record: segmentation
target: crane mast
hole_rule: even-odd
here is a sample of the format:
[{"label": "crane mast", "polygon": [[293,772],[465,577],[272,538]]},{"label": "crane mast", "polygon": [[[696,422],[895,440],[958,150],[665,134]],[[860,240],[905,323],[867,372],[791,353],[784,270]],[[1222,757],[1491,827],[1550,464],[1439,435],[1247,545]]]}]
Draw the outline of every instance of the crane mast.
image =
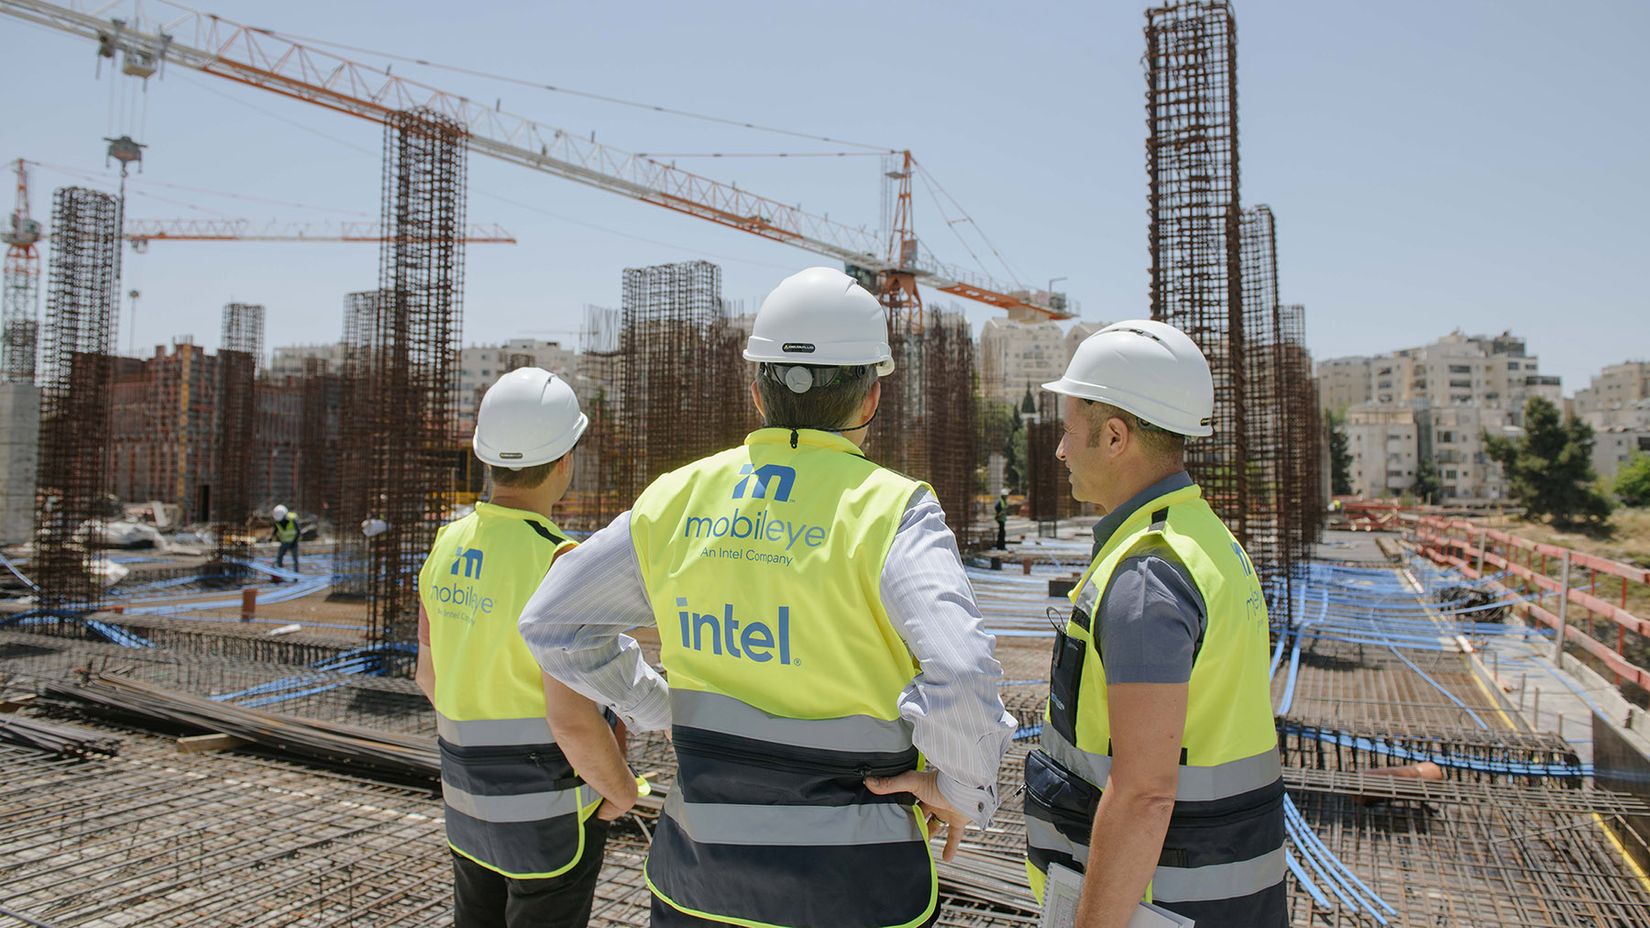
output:
[{"label": "crane mast", "polygon": [[[841,262],[850,269],[874,275],[886,300],[897,290],[903,307],[915,298],[917,284],[1007,310],[1020,318],[1067,319],[1063,296],[1018,289],[918,254],[913,235],[900,240],[900,249],[886,248],[875,233],[766,197],[516,115],[274,34],[161,0],[126,0],[97,4],[74,0],[0,0],[1,13],[98,42],[100,56],[125,55],[125,72],[145,78],[167,62],[377,122],[400,110],[421,106],[455,119],[467,130],[472,151],[807,250]],[[909,233],[909,175],[902,183]],[[907,151],[903,159],[908,176],[912,162]]]},{"label": "crane mast", "polygon": [[0,236],[6,244],[0,299],[0,375],[8,382],[34,383],[36,375],[40,257],[36,246],[42,237],[40,224],[30,216],[26,163],[20,157],[14,164],[16,179],[14,209],[9,218],[9,226]]}]

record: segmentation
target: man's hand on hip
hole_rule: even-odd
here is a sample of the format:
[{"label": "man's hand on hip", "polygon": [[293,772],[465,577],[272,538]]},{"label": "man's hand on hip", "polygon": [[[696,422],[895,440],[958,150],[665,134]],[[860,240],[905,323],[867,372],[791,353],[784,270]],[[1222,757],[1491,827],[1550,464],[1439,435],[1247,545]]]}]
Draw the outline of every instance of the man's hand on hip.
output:
[{"label": "man's hand on hip", "polygon": [[871,792],[881,795],[911,793],[916,797],[921,813],[925,815],[928,830],[931,835],[936,821],[946,826],[946,842],[942,855],[943,860],[951,861],[970,819],[951,806],[938,788],[937,771],[907,771],[888,778],[872,777],[864,779],[865,785]]}]

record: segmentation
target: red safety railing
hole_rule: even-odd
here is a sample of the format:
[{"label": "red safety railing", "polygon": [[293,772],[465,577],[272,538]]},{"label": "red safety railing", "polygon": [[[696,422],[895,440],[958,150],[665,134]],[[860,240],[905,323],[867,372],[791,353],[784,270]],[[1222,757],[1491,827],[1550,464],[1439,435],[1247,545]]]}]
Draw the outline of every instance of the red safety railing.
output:
[{"label": "red safety railing", "polygon": [[1418,551],[1436,563],[1450,564],[1471,580],[1498,573],[1506,575],[1491,584],[1516,595],[1551,594],[1514,606],[1520,614],[1561,634],[1566,644],[1576,646],[1612,673],[1618,686],[1627,683],[1637,688],[1640,703],[1650,688],[1650,670],[1633,661],[1650,655],[1650,621],[1628,610],[1629,599],[1643,601],[1650,590],[1650,570],[1564,547],[1537,542],[1521,536],[1463,520],[1422,517],[1410,526]]}]

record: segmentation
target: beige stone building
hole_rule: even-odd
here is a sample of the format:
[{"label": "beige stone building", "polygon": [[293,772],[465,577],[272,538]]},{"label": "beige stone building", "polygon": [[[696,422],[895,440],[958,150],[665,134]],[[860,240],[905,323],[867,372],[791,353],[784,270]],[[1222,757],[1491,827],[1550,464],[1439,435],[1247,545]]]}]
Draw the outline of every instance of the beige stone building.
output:
[{"label": "beige stone building", "polygon": [[1029,389],[1035,397],[1041,384],[1059,378],[1079,343],[1085,338],[1104,327],[1106,323],[1078,321],[1066,329],[1054,321],[1028,322],[993,316],[980,330],[977,348],[977,364],[983,400],[1019,404]]}]

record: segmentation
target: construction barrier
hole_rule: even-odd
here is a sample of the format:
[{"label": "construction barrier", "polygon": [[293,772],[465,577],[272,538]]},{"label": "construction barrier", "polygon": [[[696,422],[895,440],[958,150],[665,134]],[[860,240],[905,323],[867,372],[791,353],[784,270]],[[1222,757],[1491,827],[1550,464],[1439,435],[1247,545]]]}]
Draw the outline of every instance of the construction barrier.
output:
[{"label": "construction barrier", "polygon": [[[1637,616],[1626,608],[1631,585],[1650,586],[1650,570],[1567,548],[1543,543],[1464,520],[1421,517],[1410,528],[1417,550],[1432,561],[1453,566],[1465,576],[1502,591],[1538,594],[1513,606],[1521,615],[1555,631],[1555,661],[1560,641],[1575,645],[1602,663],[1614,676],[1618,686],[1625,681],[1650,692],[1650,671],[1628,659],[1625,653],[1629,632],[1641,651],[1650,641],[1650,620]],[[1602,617],[1615,626],[1614,649],[1593,633],[1594,623]],[[1572,606],[1586,612],[1585,628],[1572,622]],[[1614,603],[1601,594],[1600,584],[1616,594]]]}]

